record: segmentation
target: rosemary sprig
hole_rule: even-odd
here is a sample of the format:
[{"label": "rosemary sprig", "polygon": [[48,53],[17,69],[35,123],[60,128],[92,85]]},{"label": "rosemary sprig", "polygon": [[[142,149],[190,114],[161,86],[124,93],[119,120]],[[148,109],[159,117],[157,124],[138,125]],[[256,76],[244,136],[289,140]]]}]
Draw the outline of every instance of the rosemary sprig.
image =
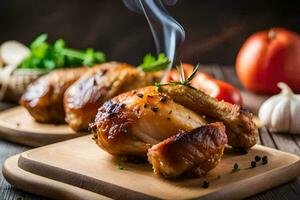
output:
[{"label": "rosemary sprig", "polygon": [[146,54],[143,59],[143,63],[139,65],[139,69],[140,67],[143,71],[148,72],[154,71],[165,70],[169,66],[171,62],[170,61],[163,53],[160,53],[156,59],[156,57],[151,55],[152,54]]},{"label": "rosemary sprig", "polygon": [[187,84],[192,81],[194,77],[197,73],[199,68],[199,64],[197,64],[193,69],[193,70],[191,74],[184,82],[186,84]]},{"label": "rosemary sprig", "polygon": [[177,66],[177,71],[179,72],[180,76],[180,81],[181,83],[185,83],[185,74],[184,69],[182,63],[179,64],[181,65]]},{"label": "rosemary sprig", "polygon": [[192,72],[188,78],[185,78],[185,74],[184,71],[183,66],[181,63],[177,68],[178,71],[180,75],[180,81],[175,81],[167,83],[155,83],[155,86],[159,88],[162,86],[171,85],[183,85],[193,89],[197,89],[193,87],[190,84],[190,83],[193,79],[197,73],[197,72],[199,68],[199,64],[198,64],[194,67]]}]

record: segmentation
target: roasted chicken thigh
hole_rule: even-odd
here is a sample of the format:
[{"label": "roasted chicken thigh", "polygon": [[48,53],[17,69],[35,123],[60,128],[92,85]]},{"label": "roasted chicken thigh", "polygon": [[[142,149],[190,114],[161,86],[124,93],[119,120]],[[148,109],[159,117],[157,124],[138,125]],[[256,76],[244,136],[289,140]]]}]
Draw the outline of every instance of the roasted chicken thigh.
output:
[{"label": "roasted chicken thigh", "polygon": [[218,164],[223,153],[224,146],[227,142],[227,138],[225,132],[225,127],[222,123],[218,122],[207,125],[204,125],[190,131],[180,131],[176,134],[155,145],[148,150],[148,160],[153,166],[154,172],[162,174],[167,177],[176,177],[184,173],[190,176],[200,176],[204,175]]},{"label": "roasted chicken thigh", "polygon": [[80,67],[78,68],[69,68],[56,70],[48,74],[41,77],[34,82],[30,85],[28,87],[25,92],[22,96],[20,100],[20,104],[24,106],[29,112],[36,121],[40,122],[49,123],[64,123],[65,115],[63,103],[63,97],[64,93],[68,87],[76,81],[82,74],[89,69],[86,67]]},{"label": "roasted chicken thigh", "polygon": [[66,120],[71,128],[77,131],[84,130],[88,128],[89,123],[93,122],[98,109],[105,101],[123,92],[153,84],[160,75],[157,73],[146,73],[127,64],[114,62],[110,62],[94,67],[73,84],[65,93],[64,100],[64,105],[66,113]]},{"label": "roasted chicken thigh", "polygon": [[209,120],[214,122],[219,121],[223,122],[226,127],[226,131],[228,138],[228,144],[233,147],[237,149],[241,149],[246,150],[250,148],[256,144],[258,137],[258,129],[256,125],[253,120],[253,115],[248,111],[244,109],[240,106],[229,103],[223,101],[219,101],[201,91],[188,87],[181,85],[176,85],[172,86],[163,86],[159,88],[164,93],[168,94],[175,102],[179,103],[188,108],[196,112],[205,115]]},{"label": "roasted chicken thigh", "polygon": [[[153,164],[154,172],[162,174],[167,177],[176,177],[186,173],[191,174],[203,175],[217,165],[223,152],[224,147],[227,142],[227,137],[223,123],[207,124],[202,115],[174,101],[168,94],[160,92],[156,86],[149,86],[119,95],[106,102],[99,110],[94,123],[90,127],[95,136],[96,142],[104,149],[113,155],[134,156],[148,157],[149,162]],[[175,157],[166,157],[174,155],[179,159],[177,163]]]}]

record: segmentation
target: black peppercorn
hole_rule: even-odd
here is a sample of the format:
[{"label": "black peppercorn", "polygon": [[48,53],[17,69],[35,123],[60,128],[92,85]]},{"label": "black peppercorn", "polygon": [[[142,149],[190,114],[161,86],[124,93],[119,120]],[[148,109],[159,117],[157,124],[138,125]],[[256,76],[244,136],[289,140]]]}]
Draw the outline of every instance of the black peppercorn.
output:
[{"label": "black peppercorn", "polygon": [[262,159],[261,158],[260,156],[255,156],[255,161],[258,162]]},{"label": "black peppercorn", "polygon": [[263,156],[262,158],[262,162],[263,164],[267,164],[268,162],[268,157],[267,156]]},{"label": "black peppercorn", "polygon": [[203,180],[202,187],[203,188],[208,188],[209,186],[209,182],[205,180],[204,182]]},{"label": "black peppercorn", "polygon": [[144,96],[142,93],[138,93],[137,96],[141,98]]},{"label": "black peppercorn", "polygon": [[157,112],[158,111],[158,107],[151,107],[151,109],[153,112]]},{"label": "black peppercorn", "polygon": [[256,167],[256,161],[252,161],[251,163],[251,167],[254,168]]}]

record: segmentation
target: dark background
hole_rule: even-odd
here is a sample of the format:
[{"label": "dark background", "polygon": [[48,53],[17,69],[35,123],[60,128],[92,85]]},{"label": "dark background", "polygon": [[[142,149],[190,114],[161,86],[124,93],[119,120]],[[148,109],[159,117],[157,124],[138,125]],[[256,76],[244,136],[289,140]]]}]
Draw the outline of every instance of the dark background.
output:
[{"label": "dark background", "polygon": [[[92,47],[105,52],[110,60],[126,61],[135,64],[139,63],[146,52],[155,52],[153,40],[145,18],[141,15],[129,11],[120,0],[0,0],[0,42],[13,39],[18,40],[27,44],[41,33],[48,33],[51,41],[60,37],[65,39],[70,46],[78,48]],[[239,1],[193,0],[179,0],[175,6],[167,8],[170,12],[184,27],[186,31],[186,40],[179,52],[177,59],[185,62],[228,65],[234,65],[236,55],[244,40],[253,32],[275,26],[283,26],[300,33],[300,9],[298,1],[278,1],[256,0]]]}]

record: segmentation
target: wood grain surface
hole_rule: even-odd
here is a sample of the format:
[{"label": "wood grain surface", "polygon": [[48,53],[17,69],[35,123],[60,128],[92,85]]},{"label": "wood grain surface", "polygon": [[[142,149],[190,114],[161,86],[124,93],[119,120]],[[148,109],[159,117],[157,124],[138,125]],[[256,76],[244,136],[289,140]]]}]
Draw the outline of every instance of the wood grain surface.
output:
[{"label": "wood grain surface", "polygon": [[[266,146],[277,149],[289,152],[295,152],[295,144],[299,150],[300,148],[300,135],[286,136],[282,134],[272,133],[265,129],[261,129],[260,134],[260,138],[259,143]],[[299,199],[300,193],[300,178],[298,178],[293,181],[263,192],[254,196],[247,198],[253,200],[274,200],[290,199],[294,200]],[[34,195],[23,191],[16,188],[7,183],[0,173],[0,199],[5,199],[13,200],[17,199],[21,200],[37,200],[46,199],[46,198],[39,196]],[[229,67],[220,67],[219,65],[211,66],[203,65],[202,69],[209,72],[214,75],[218,78],[222,78],[229,82],[234,84],[238,84],[234,69]],[[5,159],[11,156],[30,149],[29,147],[8,142],[0,139],[0,162],[3,163]],[[288,140],[293,143],[292,146],[288,146],[285,140],[278,140],[275,135],[282,137],[288,137]],[[15,105],[4,103],[0,103],[0,110],[6,109],[11,107]],[[241,88],[243,88],[239,85],[235,85]],[[2,169],[2,165],[0,165],[0,169]]]},{"label": "wood grain surface", "polygon": [[5,176],[5,178],[11,182],[16,182],[15,186],[19,188],[23,188],[25,190],[29,192],[35,192],[35,188],[39,188],[40,193],[39,194],[43,196],[50,196],[56,199],[86,199],[86,197],[89,197],[89,200],[104,199],[102,200],[111,199],[106,197],[74,186],[42,177],[28,172],[18,167],[18,163],[19,155],[17,155],[9,158],[4,164],[3,169],[3,173]]},{"label": "wood grain surface", "polygon": [[66,124],[57,125],[53,124],[39,123],[34,120],[27,111],[26,109],[20,106],[18,106],[7,110],[0,113],[0,138],[2,138],[14,142],[31,146],[35,147],[42,146],[69,139],[82,136],[88,133],[84,132],[75,132]]},{"label": "wood grain surface", "polygon": [[[231,149],[227,148],[220,164],[203,178],[185,178],[174,180],[168,180],[154,174],[149,164],[135,164],[122,162],[121,160],[112,156],[97,146],[90,135],[35,149],[22,153],[18,161],[18,165],[21,169],[40,176],[56,180],[49,184],[48,188],[53,193],[47,193],[48,197],[59,199],[72,199],[65,196],[60,196],[55,193],[65,189],[60,183],[66,183],[93,192],[91,197],[87,194],[86,199],[90,199],[95,195],[94,193],[100,194],[99,199],[104,195],[110,198],[117,199],[196,199],[241,199],[283,183],[299,176],[300,174],[300,158],[295,155],[283,152],[259,145],[254,146],[248,153],[243,155],[232,152]],[[268,165],[258,164],[256,168],[251,168],[250,163],[256,155],[268,156]],[[13,171],[4,164],[4,173],[5,177],[9,177],[12,184],[20,185],[19,179],[15,178],[11,173]],[[33,187],[29,191],[39,194],[44,194],[45,188]],[[200,187],[204,180],[210,181],[210,187],[206,189]],[[232,170],[234,163],[239,163],[240,171],[233,173]],[[28,183],[35,183],[30,174],[26,178]],[[80,195],[81,190],[73,189],[73,195]],[[125,168],[121,170],[116,167],[119,163]],[[249,190],[253,185],[257,186]],[[23,186],[22,189],[29,188]],[[60,182],[58,187],[57,181]]]}]

